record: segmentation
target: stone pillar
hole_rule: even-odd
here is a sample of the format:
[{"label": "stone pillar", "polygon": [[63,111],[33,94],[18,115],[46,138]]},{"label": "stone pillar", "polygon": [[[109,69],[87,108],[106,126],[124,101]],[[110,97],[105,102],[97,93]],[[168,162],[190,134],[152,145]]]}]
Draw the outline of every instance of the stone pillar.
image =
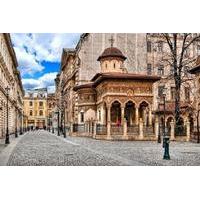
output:
[{"label": "stone pillar", "polygon": [[155,128],[155,133],[156,139],[158,139],[159,131],[159,121],[158,116],[156,116],[155,121],[155,126],[154,124]]},{"label": "stone pillar", "polygon": [[73,131],[73,123],[71,121],[70,126],[70,132],[72,135]]},{"label": "stone pillar", "polygon": [[143,122],[142,118],[140,118],[139,123],[139,139],[143,140],[142,139],[144,138],[143,131]]},{"label": "stone pillar", "polygon": [[173,120],[170,122],[170,140],[175,140],[175,124]]},{"label": "stone pillar", "polygon": [[152,126],[152,110],[150,106],[149,111],[148,118],[149,116],[148,121],[149,124],[147,125]]},{"label": "stone pillar", "polygon": [[107,108],[107,139],[110,140],[111,138],[111,108],[109,105]]},{"label": "stone pillar", "polygon": [[186,126],[186,141],[189,142],[190,140],[190,123],[187,119]]},{"label": "stone pillar", "polygon": [[96,120],[94,120],[94,121],[94,129],[93,138],[97,138],[96,137],[97,124]]},{"label": "stone pillar", "polygon": [[128,120],[124,119],[123,124],[123,139],[128,139],[127,130],[127,121]]},{"label": "stone pillar", "polygon": [[124,118],[124,112],[125,108],[123,107],[121,107],[121,123],[123,126]]},{"label": "stone pillar", "polygon": [[139,123],[139,108],[137,107],[135,107],[135,124],[138,125]]}]

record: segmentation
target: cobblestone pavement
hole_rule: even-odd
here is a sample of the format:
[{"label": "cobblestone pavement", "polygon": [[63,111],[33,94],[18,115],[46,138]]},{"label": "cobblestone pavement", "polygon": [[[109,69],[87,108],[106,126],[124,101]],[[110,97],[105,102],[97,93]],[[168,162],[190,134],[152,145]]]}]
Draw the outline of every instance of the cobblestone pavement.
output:
[{"label": "cobblestone pavement", "polygon": [[72,137],[68,137],[67,139],[73,142],[75,142],[85,147],[86,148],[91,149],[99,153],[103,153],[117,159],[122,161],[124,160],[133,161],[133,166],[135,161],[139,165],[161,166],[165,165],[170,166],[199,166],[200,164],[200,144],[188,142],[170,142],[170,154],[171,160],[163,160],[164,149],[162,148],[162,144],[158,144],[157,142],[141,141],[107,141],[95,140],[90,138]]},{"label": "cobblestone pavement", "polygon": [[25,135],[19,142],[15,148],[8,161],[8,165],[23,166],[47,166],[66,165],[71,166],[69,165],[81,166],[90,165],[94,166],[113,165],[123,165],[123,163],[115,159],[105,156],[102,154],[95,153],[89,150],[84,148],[80,145],[78,145],[65,139],[52,134],[46,131],[36,131],[34,132],[30,132]]},{"label": "cobblestone pavement", "polygon": [[34,132],[30,132],[23,137],[19,142],[12,153],[8,162],[8,165],[19,165],[17,166],[26,165],[42,165],[46,166],[51,165],[53,166],[58,165],[66,165],[81,166],[90,165],[94,166],[125,165],[175,165],[200,165],[200,144],[181,142],[170,142],[170,152],[171,160],[162,160],[163,152],[162,145],[155,142],[139,141],[111,141],[95,140],[90,138],[72,137],[67,136],[67,138],[59,137],[46,131],[36,131]]}]

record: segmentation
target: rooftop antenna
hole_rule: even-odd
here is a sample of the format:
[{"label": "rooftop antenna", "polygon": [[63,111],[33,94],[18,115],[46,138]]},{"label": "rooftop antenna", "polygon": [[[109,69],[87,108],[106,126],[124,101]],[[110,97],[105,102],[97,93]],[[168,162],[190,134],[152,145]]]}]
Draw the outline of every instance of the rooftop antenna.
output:
[{"label": "rooftop antenna", "polygon": [[111,38],[109,40],[111,44],[111,47],[113,47],[114,41],[113,35],[111,35]]}]

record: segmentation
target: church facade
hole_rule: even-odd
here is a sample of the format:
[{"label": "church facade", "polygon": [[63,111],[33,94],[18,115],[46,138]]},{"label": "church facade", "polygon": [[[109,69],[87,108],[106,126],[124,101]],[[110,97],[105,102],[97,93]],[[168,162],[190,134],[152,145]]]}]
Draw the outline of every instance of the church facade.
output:
[{"label": "church facade", "polygon": [[[143,132],[142,129],[150,133],[158,134],[159,114],[163,121],[163,112],[158,110],[159,100],[158,96],[162,96],[163,88],[166,87],[166,102],[167,116],[165,122],[170,130],[170,135],[172,135],[172,139],[176,139],[173,132],[171,132],[174,122],[173,110],[174,106],[174,84],[173,80],[168,78],[171,72],[171,68],[162,63],[162,58],[167,50],[166,44],[158,37],[154,34],[103,33],[83,33],[75,49],[63,49],[61,64],[61,69],[56,79],[56,97],[58,106],[64,105],[64,113],[65,119],[63,125],[70,128],[70,133],[76,135],[79,131],[83,135],[88,135],[88,133],[83,133],[88,128],[90,133],[95,124],[97,132],[107,133],[113,130],[118,131],[121,135],[127,128],[127,132]],[[123,55],[120,59],[114,60],[112,55],[109,59],[112,61],[107,61],[107,70],[105,62],[99,59],[105,49],[111,47],[111,43]],[[186,107],[193,100],[193,96],[190,92],[188,84],[183,85],[181,91],[181,105]],[[193,44],[188,52],[188,58],[198,56],[198,44]],[[188,114],[184,111],[181,116],[185,127],[188,125]],[[110,70],[108,66],[112,66],[114,62],[116,65],[115,71]],[[187,133],[186,129],[182,138],[186,139]],[[110,121],[110,128],[105,124]],[[114,121],[119,128],[114,128]],[[149,77],[157,77],[156,81]],[[116,118],[112,120],[112,112],[113,114]],[[126,120],[125,126],[124,124],[124,115]],[[123,67],[118,69],[118,65]],[[109,108],[111,115],[108,114]],[[123,57],[127,59],[122,60]]]},{"label": "church facade", "polygon": [[82,84],[74,87],[74,91],[77,92],[78,98],[78,124],[73,124],[73,134],[78,135],[84,134],[84,135],[99,139],[149,139],[154,136],[152,121],[152,115],[153,93],[152,89],[153,83],[159,80],[160,78],[156,76],[129,73],[124,65],[126,58],[119,49],[112,46],[105,49],[98,59],[101,71],[94,76],[89,84]]}]

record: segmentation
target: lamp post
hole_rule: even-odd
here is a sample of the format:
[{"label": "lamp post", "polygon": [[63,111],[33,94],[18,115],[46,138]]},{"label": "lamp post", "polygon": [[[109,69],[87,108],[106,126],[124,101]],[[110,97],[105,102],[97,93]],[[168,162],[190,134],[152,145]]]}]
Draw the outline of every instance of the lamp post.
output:
[{"label": "lamp post", "polygon": [[160,128],[160,98],[159,97],[157,98],[158,104],[158,137],[157,142],[160,143],[161,143],[161,139]]},{"label": "lamp post", "polygon": [[6,133],[5,144],[9,144],[10,143],[9,138],[9,130],[8,125],[9,127],[8,116],[8,109],[9,111],[8,106],[9,92],[10,88],[8,87],[6,87],[5,90],[6,90],[7,104],[7,124]]},{"label": "lamp post", "polygon": [[166,95],[165,91],[166,93],[166,89],[165,87],[163,93],[163,97],[164,113],[164,117],[163,132],[163,140],[164,154],[163,159],[168,160],[170,160],[169,149],[169,137],[167,133],[165,122],[166,116]]},{"label": "lamp post", "polygon": [[20,128],[20,135],[23,135],[22,124],[22,113],[20,113],[20,125],[21,123]]},{"label": "lamp post", "polygon": [[57,115],[57,130],[58,128],[57,132],[58,130],[57,135],[60,136],[60,130],[59,123],[59,119],[60,115],[59,117],[59,111],[55,112]]},{"label": "lamp post", "polygon": [[15,134],[15,138],[19,137],[18,136],[18,131],[17,133],[18,129],[17,131],[18,128],[17,126],[18,120],[17,118],[18,114],[18,109],[16,109],[16,123]]}]

